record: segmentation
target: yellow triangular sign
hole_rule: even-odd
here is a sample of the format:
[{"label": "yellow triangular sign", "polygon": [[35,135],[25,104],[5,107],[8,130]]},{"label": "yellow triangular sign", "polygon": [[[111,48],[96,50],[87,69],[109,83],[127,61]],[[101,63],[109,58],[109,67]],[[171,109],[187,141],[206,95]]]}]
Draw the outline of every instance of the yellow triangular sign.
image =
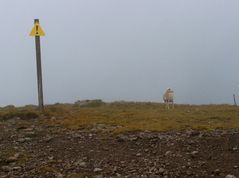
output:
[{"label": "yellow triangular sign", "polygon": [[34,25],[34,26],[30,34],[30,36],[45,36],[45,34],[43,30],[38,22],[37,21]]}]

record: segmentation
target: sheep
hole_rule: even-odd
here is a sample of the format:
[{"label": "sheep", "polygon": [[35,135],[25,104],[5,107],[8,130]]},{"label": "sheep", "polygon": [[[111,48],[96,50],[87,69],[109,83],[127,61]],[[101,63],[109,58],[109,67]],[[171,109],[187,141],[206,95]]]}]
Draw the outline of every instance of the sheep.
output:
[{"label": "sheep", "polygon": [[172,104],[172,108],[174,108],[174,91],[169,88],[165,91],[165,92],[163,96],[164,103],[166,104],[166,108],[169,109],[170,108],[170,104]]}]

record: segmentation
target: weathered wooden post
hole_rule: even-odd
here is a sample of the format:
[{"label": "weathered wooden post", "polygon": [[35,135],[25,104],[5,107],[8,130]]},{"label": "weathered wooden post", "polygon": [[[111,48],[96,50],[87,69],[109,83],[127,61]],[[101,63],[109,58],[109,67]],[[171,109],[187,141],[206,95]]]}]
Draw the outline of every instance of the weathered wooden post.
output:
[{"label": "weathered wooden post", "polygon": [[41,27],[39,23],[39,19],[35,19],[34,22],[34,26],[30,34],[30,36],[35,36],[36,55],[37,75],[38,91],[38,99],[39,107],[40,111],[43,111],[44,109],[43,92],[42,75],[41,58],[41,51],[40,40],[40,36],[45,36],[45,34]]}]

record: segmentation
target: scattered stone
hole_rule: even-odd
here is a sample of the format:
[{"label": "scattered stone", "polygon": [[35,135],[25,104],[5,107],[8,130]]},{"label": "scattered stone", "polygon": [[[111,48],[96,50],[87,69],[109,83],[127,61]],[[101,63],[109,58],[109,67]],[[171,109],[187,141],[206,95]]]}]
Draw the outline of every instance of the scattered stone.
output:
[{"label": "scattered stone", "polygon": [[121,174],[117,173],[116,174],[117,177],[121,177]]},{"label": "scattered stone", "polygon": [[191,154],[194,155],[198,154],[200,152],[196,151],[192,151]]},{"label": "scattered stone", "polygon": [[32,140],[31,138],[27,137],[24,138],[26,142],[28,142]]},{"label": "scattered stone", "polygon": [[173,153],[171,151],[167,151],[165,154],[165,156],[167,156]]},{"label": "scattered stone", "polygon": [[47,137],[43,140],[47,143],[51,142],[53,139],[53,137],[49,136]]},{"label": "scattered stone", "polygon": [[54,116],[50,118],[51,121],[55,121],[56,120],[56,116],[55,118]]},{"label": "scattered stone", "polygon": [[49,160],[53,160],[55,158],[53,156],[49,156],[48,158]]},{"label": "scattered stone", "polygon": [[199,152],[197,151],[192,151],[191,154],[192,159],[193,158],[197,157],[197,156]]},{"label": "scattered stone", "polygon": [[160,173],[158,174],[163,174],[165,171],[165,169],[161,167],[160,167],[158,171]]},{"label": "scattered stone", "polygon": [[17,161],[18,158],[20,154],[19,153],[15,153],[15,154],[7,159],[7,162],[13,162]]},{"label": "scattered stone", "polygon": [[116,167],[118,166],[114,166],[113,171],[114,172],[116,172],[118,168]]},{"label": "scattered stone", "polygon": [[218,175],[221,173],[221,170],[219,169],[215,169],[214,172],[217,176]]},{"label": "scattered stone", "polygon": [[[233,174],[237,174],[238,166],[236,158],[239,147],[238,133],[231,130],[197,131],[192,130],[188,131],[146,132],[129,132],[120,134],[116,137],[114,133],[109,135],[105,132],[93,132],[83,128],[78,130],[72,129],[63,129],[58,126],[49,126],[41,123],[49,120],[51,116],[46,116],[47,120],[41,120],[39,125],[37,120],[21,123],[22,119],[12,122],[0,122],[0,175],[5,177],[9,176],[42,177],[55,177],[60,178],[67,177],[67,175],[78,176],[78,173],[83,173],[85,178],[93,177],[97,178],[112,177],[137,177],[141,178],[154,177],[162,177],[166,178],[175,177],[224,177],[227,173],[231,173],[224,178],[237,178]],[[108,125],[96,124],[97,128],[106,129]],[[222,167],[222,161],[226,161],[227,167]],[[202,134],[204,135],[204,139],[198,138]],[[25,126],[17,130],[16,128],[20,126]],[[17,150],[18,153],[14,154],[13,150]],[[234,156],[232,161],[227,159]],[[226,139],[229,143],[224,145]],[[25,144],[19,144],[24,142],[28,142]],[[60,121],[60,118],[55,121]]]},{"label": "scattered stone", "polygon": [[98,168],[94,168],[94,170],[92,171],[96,172],[100,172],[104,169]]},{"label": "scattered stone", "polygon": [[228,175],[225,176],[225,178],[236,178],[236,176],[228,174]]},{"label": "scattered stone", "polygon": [[64,177],[63,174],[62,174],[58,172],[56,173],[55,174],[56,178],[63,178]]},{"label": "scattered stone", "polygon": [[116,138],[117,141],[120,142],[124,142],[128,141],[128,137],[124,135],[118,135]]},{"label": "scattered stone", "polygon": [[200,134],[200,132],[196,130],[190,130],[186,132],[187,135],[191,137],[199,136]]},{"label": "scattered stone", "polygon": [[32,137],[36,135],[34,131],[29,131],[24,134],[27,136],[28,136]]},{"label": "scattered stone", "polygon": [[15,166],[17,167],[13,167],[12,170],[17,171],[21,170],[22,168],[19,166]]},{"label": "scattered stone", "polygon": [[142,155],[141,153],[137,153],[136,156],[138,156],[138,157]]},{"label": "scattered stone", "polygon": [[17,141],[21,143],[25,142],[25,139],[23,138],[19,138]]},{"label": "scattered stone", "polygon": [[138,139],[138,137],[134,136],[135,137],[130,137],[129,140],[132,141],[137,141]]},{"label": "scattered stone", "polygon": [[237,147],[233,147],[232,149],[233,151],[237,151],[239,149]]},{"label": "scattered stone", "polygon": [[11,171],[13,169],[9,166],[2,166],[1,169],[6,172]]},{"label": "scattered stone", "polygon": [[187,170],[186,173],[188,176],[192,175],[192,172],[189,170]]},{"label": "scattered stone", "polygon": [[80,162],[79,165],[81,167],[86,167],[87,163],[86,165],[86,162]]}]

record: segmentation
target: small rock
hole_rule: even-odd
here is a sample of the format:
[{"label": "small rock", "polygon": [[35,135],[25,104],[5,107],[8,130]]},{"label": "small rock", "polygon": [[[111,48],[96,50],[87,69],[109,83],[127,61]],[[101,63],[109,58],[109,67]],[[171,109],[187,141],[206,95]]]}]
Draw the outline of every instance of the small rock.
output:
[{"label": "small rock", "polygon": [[17,141],[21,143],[25,142],[25,139],[23,138],[19,138]]},{"label": "small rock", "polygon": [[219,175],[221,171],[220,169],[215,169],[214,172],[215,174]]},{"label": "small rock", "polygon": [[54,116],[50,118],[51,121],[55,121],[56,120],[56,116],[55,118]]},{"label": "small rock", "polygon": [[162,168],[159,168],[158,172],[161,174],[163,174],[165,170],[163,169],[165,168],[160,167]]},{"label": "small rock", "polygon": [[164,164],[167,166],[169,166],[171,164],[168,162]]},{"label": "small rock", "polygon": [[167,156],[171,154],[172,152],[171,151],[167,151],[165,154],[165,156]]},{"label": "small rock", "polygon": [[204,133],[201,133],[197,136],[200,138],[202,138],[204,135]]},{"label": "small rock", "polygon": [[191,137],[197,136],[201,133],[199,131],[195,130],[190,130],[186,132],[187,135]]},{"label": "small rock", "polygon": [[26,142],[28,142],[32,140],[31,138],[27,137],[24,138]]},{"label": "small rock", "polygon": [[28,136],[32,137],[36,135],[34,131],[29,131],[24,134],[27,136]]},{"label": "small rock", "polygon": [[55,174],[56,178],[63,178],[63,175],[61,173],[57,173]]},{"label": "small rock", "polygon": [[123,142],[128,141],[128,137],[124,135],[118,135],[116,138],[117,141],[119,142]]},{"label": "small rock", "polygon": [[31,138],[27,137],[23,138],[19,138],[17,141],[21,143],[28,142],[32,140]]},{"label": "small rock", "polygon": [[155,171],[157,169],[155,167],[151,167],[150,169],[149,167],[149,172],[151,173]]},{"label": "small rock", "polygon": [[81,167],[86,167],[87,163],[86,165],[86,162],[80,162],[79,165]]},{"label": "small rock", "polygon": [[187,170],[186,173],[188,176],[192,175],[192,172],[189,170]]},{"label": "small rock", "polygon": [[116,166],[113,168],[113,172],[116,172],[118,168]]},{"label": "small rock", "polygon": [[135,136],[136,137],[132,137],[128,139],[131,141],[135,141],[139,138]]},{"label": "small rock", "polygon": [[138,157],[142,155],[141,153],[137,153],[136,156],[138,156]]},{"label": "small rock", "polygon": [[168,170],[165,170],[163,174],[164,175],[168,175],[169,174]]},{"label": "small rock", "polygon": [[228,174],[230,175],[226,175],[225,178],[236,178],[236,176],[232,175]]},{"label": "small rock", "polygon": [[1,169],[6,172],[11,171],[13,169],[9,166],[2,166]]},{"label": "small rock", "polygon": [[233,147],[232,149],[233,151],[237,151],[239,149],[237,147]]},{"label": "small rock", "polygon": [[192,151],[191,153],[191,157],[194,158],[198,155],[199,152],[197,151]]},{"label": "small rock", "polygon": [[117,173],[116,174],[117,177],[121,177],[121,174]]},{"label": "small rock", "polygon": [[194,155],[198,154],[198,151],[193,151],[190,153]]},{"label": "small rock", "polygon": [[17,167],[13,167],[12,170],[17,171],[21,170],[22,168],[19,166],[15,166]]},{"label": "small rock", "polygon": [[236,165],[234,165],[233,168],[236,169],[239,167]]},{"label": "small rock", "polygon": [[48,137],[43,140],[47,143],[49,143],[51,140],[52,142],[53,137]]},{"label": "small rock", "polygon": [[49,160],[53,160],[55,158],[53,156],[49,156],[48,158]]},{"label": "small rock", "polygon": [[98,168],[94,168],[94,170],[92,171],[96,172],[100,172],[104,169]]},{"label": "small rock", "polygon": [[19,153],[15,153],[14,156],[9,157],[7,160],[7,162],[13,162],[17,161],[18,158],[20,154]]},{"label": "small rock", "polygon": [[74,138],[78,138],[83,139],[85,137],[77,133],[75,134],[73,134],[72,137]]}]

